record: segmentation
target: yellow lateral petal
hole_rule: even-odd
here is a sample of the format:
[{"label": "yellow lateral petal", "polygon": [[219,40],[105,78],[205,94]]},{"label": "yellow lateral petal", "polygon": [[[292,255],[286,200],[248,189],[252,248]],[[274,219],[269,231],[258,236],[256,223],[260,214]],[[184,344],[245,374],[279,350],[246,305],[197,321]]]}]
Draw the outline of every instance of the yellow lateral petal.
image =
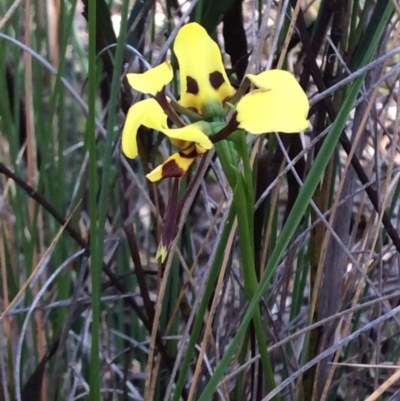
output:
[{"label": "yellow lateral petal", "polygon": [[[179,143],[182,148],[187,142],[191,142],[200,145],[202,149],[208,150],[212,148],[212,143],[206,134],[211,134],[211,130],[206,122],[201,121],[185,126],[181,128],[171,129],[165,129],[161,130],[165,135],[172,139],[172,142],[175,144]],[[181,141],[185,142],[176,142],[176,140]]]},{"label": "yellow lateral petal", "polygon": [[293,75],[287,71],[277,70],[270,70],[257,75],[247,75],[254,85],[261,88],[253,91],[243,97],[239,102],[237,106],[237,119],[240,127],[254,134],[258,134],[277,131],[287,133],[293,133],[305,130],[309,125],[307,119],[309,104],[307,96]]},{"label": "yellow lateral petal", "polygon": [[169,60],[167,60],[159,65],[143,73],[131,73],[127,74],[127,78],[129,83],[132,88],[142,93],[151,95],[155,96],[159,92],[173,79],[173,72],[171,64]]},{"label": "yellow lateral petal", "polygon": [[150,181],[155,182],[163,178],[174,177],[180,178],[184,177],[187,171],[199,155],[194,150],[190,155],[180,152],[175,153],[171,156],[159,166],[148,174],[146,176]]},{"label": "yellow lateral petal", "polygon": [[188,108],[193,108],[198,112],[202,112],[204,106],[208,103],[216,102],[221,103],[225,100],[233,95],[234,89],[230,84],[224,68],[220,51],[218,46],[210,37],[202,26],[194,22],[185,25],[179,31],[175,40],[174,47],[174,51],[178,59],[180,71],[181,97],[179,103]]},{"label": "yellow lateral petal", "polygon": [[142,101],[138,102],[131,106],[128,112],[122,134],[122,150],[126,157],[133,159],[138,155],[137,142],[136,138],[138,129],[142,125],[152,129],[160,131],[168,127],[167,124],[167,116],[164,112],[161,107],[155,99],[150,98]]},{"label": "yellow lateral petal", "polygon": [[307,120],[308,104],[300,103],[296,101],[286,94],[274,91],[260,89],[251,92],[241,99],[237,106],[237,120],[239,123],[239,128],[243,128],[253,134],[259,134],[271,132],[296,133],[307,129],[309,125]]}]

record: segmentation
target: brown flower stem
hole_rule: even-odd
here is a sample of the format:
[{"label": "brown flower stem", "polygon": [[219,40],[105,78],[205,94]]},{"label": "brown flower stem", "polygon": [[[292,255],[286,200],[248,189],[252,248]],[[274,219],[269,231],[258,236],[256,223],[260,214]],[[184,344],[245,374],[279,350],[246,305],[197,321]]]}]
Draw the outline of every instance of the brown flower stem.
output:
[{"label": "brown flower stem", "polygon": [[223,127],[220,131],[213,135],[208,139],[210,139],[212,143],[216,143],[225,139],[233,132],[237,129],[239,124],[236,118],[237,113],[235,112],[232,116],[228,122],[226,126]]},{"label": "brown flower stem", "polygon": [[156,94],[155,98],[168,116],[170,118],[177,128],[180,128],[185,126],[184,122],[182,121],[168,100],[165,94],[165,87],[163,91]]}]

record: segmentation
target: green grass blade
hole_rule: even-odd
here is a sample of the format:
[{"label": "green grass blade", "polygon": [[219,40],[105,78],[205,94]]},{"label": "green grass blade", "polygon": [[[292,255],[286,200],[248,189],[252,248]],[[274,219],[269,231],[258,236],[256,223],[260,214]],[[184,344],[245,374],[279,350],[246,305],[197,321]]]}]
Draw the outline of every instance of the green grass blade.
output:
[{"label": "green grass blade", "polygon": [[89,110],[87,123],[86,144],[89,154],[89,202],[90,230],[90,264],[92,291],[92,329],[89,384],[90,386],[89,397],[90,401],[96,401],[100,400],[100,359],[99,361],[100,341],[99,336],[100,326],[99,322],[100,318],[101,275],[102,271],[102,260],[103,250],[101,246],[99,250],[97,219],[97,193],[98,189],[97,166],[96,135],[96,128],[95,124],[96,114],[97,78],[96,51],[96,17],[97,1],[89,1],[89,11],[88,32],[89,36],[88,55],[88,104]]}]

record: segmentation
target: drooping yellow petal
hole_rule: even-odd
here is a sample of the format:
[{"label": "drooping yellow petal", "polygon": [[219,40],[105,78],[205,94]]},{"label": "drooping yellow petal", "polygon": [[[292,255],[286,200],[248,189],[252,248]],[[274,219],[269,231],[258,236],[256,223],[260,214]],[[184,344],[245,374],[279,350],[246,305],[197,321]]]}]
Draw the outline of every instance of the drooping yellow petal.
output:
[{"label": "drooping yellow petal", "polygon": [[134,159],[138,154],[137,142],[136,138],[138,129],[142,125],[152,129],[160,131],[168,127],[167,124],[167,116],[161,107],[155,99],[150,98],[142,101],[138,102],[131,106],[128,112],[122,134],[122,149],[124,154],[129,158]]},{"label": "drooping yellow petal", "polygon": [[253,84],[260,88],[251,92],[243,97],[239,102],[237,106],[237,119],[240,127],[254,134],[260,134],[268,132],[275,132],[294,133],[302,131],[308,128],[307,116],[309,108],[309,103],[305,93],[291,73],[281,70],[270,70],[257,75],[247,75]]},{"label": "drooping yellow petal", "polygon": [[146,176],[150,181],[155,182],[163,178],[175,177],[180,178],[184,177],[186,173],[190,167],[199,155],[196,150],[194,143],[186,150],[175,153],[171,156],[163,163],[148,174]]},{"label": "drooping yellow petal", "polygon": [[230,84],[224,68],[220,51],[218,46],[210,37],[202,26],[196,23],[189,23],[180,29],[175,40],[174,47],[174,51],[177,57],[179,63],[180,73],[181,97],[179,103],[188,108],[192,108],[201,114],[207,103],[221,103],[233,95],[234,89]]},{"label": "drooping yellow petal", "polygon": [[129,83],[132,88],[142,93],[152,95],[154,96],[162,90],[173,78],[173,72],[171,64],[169,60],[167,60],[159,65],[143,73],[131,73],[127,74],[127,78]]},{"label": "drooping yellow petal", "polygon": [[206,122],[200,121],[180,128],[172,129],[165,129],[161,130],[165,135],[169,137],[174,144],[180,147],[186,147],[185,144],[191,142],[199,145],[202,149],[208,150],[212,148],[212,143],[208,137],[208,135],[212,133],[211,128]]}]

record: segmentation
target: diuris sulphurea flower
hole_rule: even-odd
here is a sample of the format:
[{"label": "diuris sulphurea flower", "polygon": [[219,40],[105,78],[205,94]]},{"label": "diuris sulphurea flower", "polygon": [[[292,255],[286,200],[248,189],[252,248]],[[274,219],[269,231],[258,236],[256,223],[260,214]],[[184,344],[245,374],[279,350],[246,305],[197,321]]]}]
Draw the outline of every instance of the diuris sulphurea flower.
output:
[{"label": "diuris sulphurea flower", "polygon": [[[225,106],[235,93],[226,73],[219,48],[202,26],[196,23],[188,23],[179,30],[174,43],[173,49],[178,61],[179,68],[180,97],[176,108],[166,94],[166,87],[173,79],[173,71],[170,61],[166,61],[143,73],[135,73],[127,74],[128,81],[133,89],[149,97],[132,105],[128,112],[122,134],[122,150],[126,157],[133,159],[138,156],[137,137],[138,128],[142,126],[163,133],[178,150],[145,177],[154,182],[166,177],[174,177],[175,179],[163,221],[161,242],[157,254],[164,260],[176,232],[182,201],[178,201],[178,180],[184,176],[195,160],[213,147],[213,143],[227,138],[232,132],[236,131],[235,135],[245,135],[245,131],[255,134],[261,134],[271,132],[296,133],[305,130],[308,126],[307,116],[309,107],[307,96],[291,73],[281,70],[269,70],[256,75],[252,74],[245,75],[255,88],[243,96],[235,105],[229,104],[234,111],[227,119]],[[190,117],[196,117],[192,123],[186,124],[182,121],[175,109]]]},{"label": "diuris sulphurea flower", "polygon": [[[132,88],[151,97],[133,104],[128,113],[122,135],[122,150],[127,157],[132,159],[138,156],[136,137],[138,129],[142,125],[165,134],[179,150],[146,177],[153,182],[167,177],[183,177],[194,161],[213,146],[208,137],[216,129],[211,122],[223,119],[223,107],[235,92],[229,81],[224,68],[221,54],[217,45],[202,26],[196,23],[189,23],[181,28],[177,34],[173,48],[179,63],[179,78],[181,90],[179,104],[201,115],[205,120],[187,125],[178,120],[179,128],[168,128],[167,120],[174,112],[165,94],[165,87],[173,80],[173,72],[171,64],[168,60],[144,73],[135,73],[127,74],[128,81]],[[229,126],[240,128],[253,134],[259,134],[271,132],[297,133],[304,130],[308,127],[307,115],[309,107],[307,96],[291,73],[281,70],[269,70],[256,75],[250,74],[246,76],[256,88],[243,96],[236,105],[236,112],[232,117],[235,123]],[[172,120],[176,122],[176,114]]]}]

